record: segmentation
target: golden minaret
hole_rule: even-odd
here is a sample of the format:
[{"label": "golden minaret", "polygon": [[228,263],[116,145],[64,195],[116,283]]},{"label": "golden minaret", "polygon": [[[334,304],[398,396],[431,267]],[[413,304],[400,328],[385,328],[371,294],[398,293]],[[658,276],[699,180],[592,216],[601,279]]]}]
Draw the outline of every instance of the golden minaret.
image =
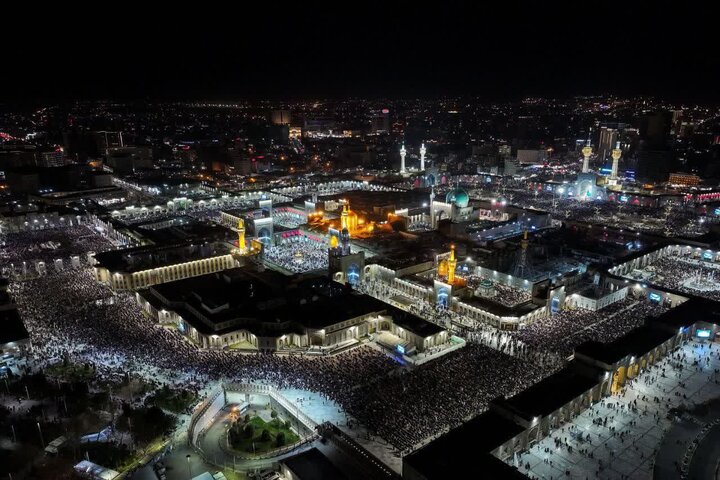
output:
[{"label": "golden minaret", "polygon": [[450,285],[454,283],[455,272],[457,261],[455,255],[454,244],[451,248],[450,256],[448,260],[448,267],[447,280]]},{"label": "golden minaret", "polygon": [[244,223],[243,219],[239,219],[237,224],[238,236],[238,247],[243,254],[246,250],[245,231]]},{"label": "golden minaret", "polygon": [[341,215],[341,229],[339,230],[346,229],[350,230],[349,229],[348,223],[349,205],[347,202],[343,207],[343,209]]}]

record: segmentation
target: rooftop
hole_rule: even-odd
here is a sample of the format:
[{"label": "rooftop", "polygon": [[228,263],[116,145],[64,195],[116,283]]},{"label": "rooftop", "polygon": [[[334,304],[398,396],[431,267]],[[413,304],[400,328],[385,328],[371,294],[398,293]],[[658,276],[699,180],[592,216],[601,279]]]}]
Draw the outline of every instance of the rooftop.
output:
[{"label": "rooftop", "polygon": [[157,246],[143,246],[120,250],[113,250],[100,253],[95,256],[99,267],[103,267],[113,272],[119,272],[132,273],[160,267],[193,261],[205,258],[229,254],[230,246],[224,243],[216,242],[191,243],[187,241],[169,245]]},{"label": "rooftop", "polygon": [[428,480],[442,480],[450,478],[526,478],[523,476],[515,477],[516,470],[498,464],[503,463],[493,457],[489,452],[524,431],[522,427],[492,411],[486,411],[407,456],[403,460],[403,471],[410,467]]},{"label": "rooftop", "polygon": [[237,268],[225,271],[153,286],[142,295],[157,309],[173,310],[199,331],[206,334],[223,334],[242,327],[258,335],[278,336],[305,328],[320,330],[344,321],[370,313],[385,311],[386,305],[378,300],[355,292],[324,277],[289,277],[271,270],[260,272],[247,268]]},{"label": "rooftop", "polygon": [[387,306],[386,308],[392,316],[395,324],[423,338],[426,338],[446,330],[441,327],[420,317],[395,307]]},{"label": "rooftop", "polygon": [[572,363],[557,372],[510,398],[498,401],[498,405],[530,422],[535,417],[542,417],[550,414],[597,385],[599,376],[603,373],[599,368],[581,372]]},{"label": "rooftop", "polygon": [[575,348],[575,353],[584,355],[607,365],[612,365],[629,356],[639,357],[647,353],[674,336],[672,332],[656,328],[650,325],[644,325],[629,332],[625,335],[609,343],[603,343],[596,341],[590,341],[582,343]]},{"label": "rooftop", "polygon": [[287,468],[293,472],[295,478],[302,480],[342,480],[347,479],[347,476],[330,462],[327,457],[316,448],[313,448],[304,452],[284,460],[283,461]]},{"label": "rooftop", "polygon": [[15,308],[9,308],[11,309],[0,310],[0,345],[13,342],[23,341],[28,339],[29,335],[21,318],[17,309]]}]

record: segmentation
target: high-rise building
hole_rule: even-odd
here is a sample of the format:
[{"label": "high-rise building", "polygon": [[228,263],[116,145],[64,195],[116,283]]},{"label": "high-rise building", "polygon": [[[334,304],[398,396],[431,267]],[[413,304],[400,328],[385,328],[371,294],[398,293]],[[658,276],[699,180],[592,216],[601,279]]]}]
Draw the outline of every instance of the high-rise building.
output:
[{"label": "high-rise building", "polygon": [[94,132],[95,140],[97,144],[97,150],[100,155],[106,155],[110,149],[125,147],[122,132],[116,131],[98,131]]},{"label": "high-rise building", "polygon": [[509,158],[511,155],[511,146],[509,145],[500,145],[498,148],[498,153],[501,159],[502,158]]},{"label": "high-rise building", "polygon": [[48,167],[56,167],[63,166],[65,162],[65,157],[63,149],[59,147],[51,151],[41,152],[38,161],[39,166]]},{"label": "high-rise building", "polygon": [[672,115],[671,126],[672,124],[671,131],[670,130],[671,135],[679,135],[681,127],[683,123],[683,114],[682,110],[673,110]]},{"label": "high-rise building", "polygon": [[600,128],[599,138],[597,148],[597,153],[601,163],[604,163],[605,161],[610,155],[618,140],[618,130],[604,126]]},{"label": "high-rise building", "polygon": [[671,130],[671,115],[666,111],[661,111],[650,114],[642,119],[640,130],[640,138],[644,143],[644,147],[650,149],[661,149],[665,147]]},{"label": "high-rise building", "polygon": [[372,133],[389,133],[390,129],[390,117],[388,109],[383,109],[375,113],[371,121],[371,129]]},{"label": "high-rise building", "polygon": [[504,167],[503,174],[509,176],[516,175],[519,171],[519,163],[517,159],[511,158],[504,158]]},{"label": "high-rise building", "polygon": [[271,123],[275,125],[289,125],[291,122],[291,112],[288,110],[273,110],[271,113]]}]

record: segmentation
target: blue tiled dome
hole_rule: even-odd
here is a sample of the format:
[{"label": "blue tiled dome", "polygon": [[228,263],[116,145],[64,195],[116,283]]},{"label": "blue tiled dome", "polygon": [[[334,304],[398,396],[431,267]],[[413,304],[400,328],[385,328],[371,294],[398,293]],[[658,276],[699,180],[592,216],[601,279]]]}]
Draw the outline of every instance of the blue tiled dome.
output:
[{"label": "blue tiled dome", "polygon": [[454,203],[457,207],[462,208],[467,207],[469,203],[469,197],[468,193],[464,190],[460,188],[457,188],[447,193],[445,201],[448,203]]}]

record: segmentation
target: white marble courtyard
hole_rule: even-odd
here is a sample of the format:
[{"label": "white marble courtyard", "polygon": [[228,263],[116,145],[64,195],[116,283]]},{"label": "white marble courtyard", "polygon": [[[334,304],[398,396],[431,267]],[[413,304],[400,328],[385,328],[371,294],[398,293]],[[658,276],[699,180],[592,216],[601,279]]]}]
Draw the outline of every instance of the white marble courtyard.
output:
[{"label": "white marble courtyard", "polygon": [[[666,417],[669,410],[682,404],[693,405],[720,396],[720,375],[714,371],[720,367],[720,345],[715,344],[688,342],[679,351],[679,355],[686,354],[682,361],[666,358],[638,377],[620,394],[605,398],[520,456],[510,461],[530,477],[540,479],[648,479],[652,478],[654,458],[664,434],[673,423]],[[602,421],[603,425],[596,425],[592,421]],[[665,367],[665,378],[661,375]]]}]

